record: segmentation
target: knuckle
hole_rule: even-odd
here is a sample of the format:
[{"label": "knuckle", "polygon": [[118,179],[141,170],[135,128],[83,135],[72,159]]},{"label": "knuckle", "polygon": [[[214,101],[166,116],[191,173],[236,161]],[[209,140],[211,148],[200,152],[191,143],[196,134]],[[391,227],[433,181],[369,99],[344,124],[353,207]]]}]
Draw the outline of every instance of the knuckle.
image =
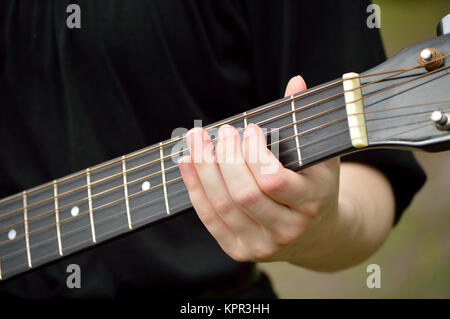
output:
[{"label": "knuckle", "polygon": [[310,201],[306,203],[303,204],[301,208],[301,212],[305,215],[311,218],[313,218],[317,217],[320,212],[323,209],[324,205],[323,201],[317,200],[313,201]]},{"label": "knuckle", "polygon": [[223,198],[218,198],[213,201],[216,211],[220,214],[226,214],[230,213],[233,209],[233,205],[231,201],[227,199]]},{"label": "knuckle", "polygon": [[213,223],[216,217],[215,213],[212,211],[205,211],[203,212],[197,212],[197,216],[198,215],[200,220],[201,220],[203,224],[208,225],[209,225]]},{"label": "knuckle", "polygon": [[296,240],[299,236],[300,234],[300,230],[293,227],[289,227],[277,232],[274,239],[276,243],[277,244],[281,246],[285,246],[290,244]]},{"label": "knuckle", "polygon": [[305,226],[304,219],[300,214],[296,214],[290,218],[289,222],[279,223],[273,225],[272,232],[272,237],[275,243],[280,246],[285,246],[290,244],[301,237],[305,230]]},{"label": "knuckle", "polygon": [[234,197],[235,202],[243,206],[247,206],[255,204],[260,198],[260,194],[257,190],[249,189],[245,189],[240,191],[235,192]]},{"label": "knuckle", "polygon": [[262,260],[266,259],[270,257],[274,254],[274,249],[270,246],[265,244],[261,244],[254,247],[252,253],[256,261],[257,260]]},{"label": "knuckle", "polygon": [[271,194],[279,193],[280,192],[284,190],[285,190],[287,182],[283,176],[284,175],[278,174],[272,174],[265,177],[264,177],[262,181],[260,186],[264,193]]}]

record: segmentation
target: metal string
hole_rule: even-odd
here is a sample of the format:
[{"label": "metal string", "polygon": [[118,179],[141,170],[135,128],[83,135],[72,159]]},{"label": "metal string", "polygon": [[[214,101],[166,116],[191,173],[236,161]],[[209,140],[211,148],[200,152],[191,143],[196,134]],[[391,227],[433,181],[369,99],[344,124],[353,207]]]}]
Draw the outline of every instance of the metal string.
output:
[{"label": "metal string", "polygon": [[[344,120],[348,117],[346,116],[339,119],[334,120],[317,127],[315,127],[307,131],[302,132],[293,136],[291,136],[268,145],[269,146],[273,144],[281,142],[288,139],[293,138],[297,135],[305,134],[313,130],[318,129],[326,125],[329,125],[338,121]],[[435,72],[429,72],[407,81],[399,83],[395,85],[391,86],[379,91],[374,92],[367,96],[373,95],[385,90],[411,81],[416,79],[430,74]],[[410,107],[425,105],[432,104],[445,103],[449,101],[442,101],[440,102],[434,102],[415,105],[406,106],[394,108],[393,109],[400,109]],[[112,202],[108,203],[95,208],[98,209],[102,208],[105,206],[111,205],[120,200],[123,200],[124,198],[119,199]],[[392,109],[387,109],[383,110],[363,112],[363,114],[387,111]],[[181,176],[177,178],[166,182],[166,184],[176,181],[181,179]],[[162,182],[161,184],[154,186],[148,190],[144,190],[148,191],[155,188],[160,187],[164,185]],[[76,215],[78,216],[73,216],[67,219],[60,221],[60,223],[81,215],[81,214]],[[128,197],[132,197],[144,192],[144,191],[140,191]],[[49,213],[49,211],[33,217],[36,218]],[[100,193],[97,193],[96,196],[101,194],[112,190],[111,188]],[[176,165],[164,170],[167,171],[178,166]],[[292,126],[298,123],[292,123],[284,127]],[[130,182],[126,185],[133,183],[137,182],[139,180],[135,180]],[[115,187],[116,188],[126,186],[123,184]],[[152,175],[163,172],[161,171],[152,173]],[[56,223],[48,226],[43,226],[46,228],[57,224]],[[73,202],[65,205],[66,206],[73,205]],[[36,232],[40,229],[38,229],[28,233]],[[141,179],[148,177],[149,176],[145,176],[140,178]],[[3,217],[10,213],[0,216]],[[117,175],[123,175],[122,171],[121,173]],[[1,228],[5,230],[5,227]],[[438,69],[434,71],[441,70]],[[11,225],[7,227],[8,229]],[[283,127],[278,129],[285,128]],[[15,225],[19,223],[13,224]],[[10,241],[5,241],[8,242]]]},{"label": "metal string", "polygon": [[[113,178],[149,165],[186,151],[184,148],[178,152],[167,155],[126,170],[109,176],[91,183],[89,184],[92,186],[109,179]],[[87,185],[83,185],[52,197],[39,201],[21,208],[10,211],[0,216],[2,218],[16,212],[21,212],[26,208],[31,208],[41,204],[69,194],[76,191],[87,187]],[[305,109],[309,107],[323,102],[344,94],[346,91],[334,95],[297,108],[262,121],[256,124],[260,125],[295,112]],[[403,73],[407,71],[422,66],[413,66],[415,67],[405,68],[400,71],[396,70],[365,75],[358,77],[364,77],[378,75],[380,74],[393,73],[392,75],[360,85],[360,87],[349,90],[348,91],[356,90]],[[44,188],[52,186],[55,182],[60,183],[82,175],[86,173],[83,171],[76,174],[59,180],[55,180],[46,186],[45,184],[33,189],[27,191],[27,195]],[[296,122],[299,123],[346,106],[343,104],[336,107],[319,113]],[[118,159],[114,161],[104,164],[100,167],[95,167],[90,170],[91,172],[124,160],[122,159]],[[325,86],[319,87],[312,91],[308,92],[309,94],[334,84],[343,82],[343,80],[339,80]],[[20,193],[0,201],[0,203],[22,196],[22,193]],[[219,126],[221,123],[205,129],[207,130]],[[242,117],[251,116],[251,112],[240,116]],[[184,137],[171,141],[171,143],[186,138]],[[257,110],[252,113],[258,113],[263,110]],[[131,154],[130,158],[138,155],[136,154]],[[428,75],[434,72],[425,73],[422,75]],[[287,101],[280,101],[279,104],[285,103]],[[177,166],[172,166],[166,170],[168,170]],[[303,95],[299,94],[295,99]],[[228,120],[230,123],[235,120]],[[375,92],[371,94],[376,94],[379,92]],[[285,126],[278,129],[281,129],[288,126]],[[125,161],[127,158],[125,155],[124,157]],[[406,81],[399,84],[407,83]],[[160,173],[162,171],[154,173]],[[159,147],[154,147],[155,149]],[[151,150],[146,150],[147,152]]]},{"label": "metal string", "polygon": [[[128,198],[132,198],[145,192],[150,192],[150,191],[171,183],[178,181],[182,181],[182,177],[180,176],[166,182],[155,185],[146,190],[142,190],[128,196],[119,198],[110,202],[103,204],[92,209],[93,212],[122,201]],[[450,100],[445,100],[445,101],[426,103],[397,107],[390,109],[372,111],[359,113],[361,114],[376,113],[386,111],[404,109],[410,107],[415,107],[420,106],[446,103],[450,102]],[[311,129],[289,136],[282,140],[267,145],[270,146],[276,143],[279,143],[288,139],[292,139],[298,136],[309,133],[314,130],[318,129],[320,127],[313,127]],[[59,224],[69,221],[75,218],[89,213],[91,211],[87,210],[76,215],[60,220]],[[333,147],[303,158],[305,160],[309,158],[317,156],[319,154],[327,152],[334,149],[339,149],[341,145]],[[57,224],[53,223],[39,228],[27,233],[30,234],[41,231]],[[280,156],[291,152],[295,152],[300,147],[295,147],[280,153]],[[301,146],[304,147],[313,144],[326,138],[320,138]],[[344,116],[334,120],[333,123],[346,120],[348,116]],[[15,225],[21,224],[24,222],[19,222],[2,228],[1,230],[8,228]],[[151,203],[163,200],[166,197],[159,197],[159,198],[152,200]],[[181,191],[179,190],[168,194],[167,197],[173,196]],[[6,240],[1,242],[0,241],[0,246],[12,241],[10,240]],[[15,237],[15,239],[20,238],[27,234],[23,233]],[[287,167],[299,161],[295,161],[283,166]],[[412,124],[427,122],[429,120],[423,120]],[[429,111],[422,111],[415,114],[425,113],[429,113]],[[400,117],[409,116],[412,114],[404,114]],[[402,125],[389,127],[388,128],[402,127]],[[42,214],[32,217],[35,218],[42,216]],[[140,178],[140,179],[148,178],[148,175]],[[122,214],[125,210],[118,213]],[[123,187],[125,185],[118,185]],[[180,190],[184,192],[187,190]],[[342,130],[341,133],[346,131]],[[28,221],[32,220],[31,217]],[[329,124],[330,122],[324,123]]]},{"label": "metal string", "polygon": [[[135,208],[137,209],[149,206],[156,202],[164,200],[164,197],[160,197],[140,205]],[[122,210],[101,220],[103,222],[124,214],[125,210]],[[11,255],[15,255],[27,249],[23,248],[19,250],[8,254],[2,257],[2,260],[8,260]],[[65,235],[85,229],[91,227],[88,224],[73,230],[65,234]],[[186,189],[182,189],[168,194],[168,196],[174,196],[188,191]],[[57,225],[56,224],[48,225],[44,226],[29,233],[42,231],[51,226]],[[70,220],[75,217],[89,213],[89,211],[85,211],[73,217],[65,218],[62,222]],[[165,210],[161,210],[148,217],[149,218],[160,215],[164,214]],[[288,167],[295,164],[299,164],[297,160],[292,162],[288,163],[284,167]],[[335,149],[339,149],[339,146],[326,149],[321,152],[326,152]],[[295,147],[291,149],[282,153],[294,152],[299,148]],[[428,120],[422,120],[412,124],[426,123],[428,126]],[[57,238],[57,236],[53,236],[43,241],[46,242]],[[177,210],[177,207],[182,207],[188,203],[184,203],[173,208]],[[305,159],[317,156],[317,152],[316,154],[311,155],[304,158]],[[8,240],[6,241],[0,242],[0,246],[11,241]],[[391,128],[401,127],[404,125],[399,125],[388,127]],[[32,248],[40,244],[44,244],[41,242],[30,247]],[[23,237],[24,235],[23,233],[15,238]],[[181,180],[179,178],[172,180],[168,182],[172,182],[176,180]],[[138,221],[141,222],[147,218],[145,218]],[[429,113],[425,111],[419,113]],[[99,206],[97,208],[104,208]],[[409,114],[403,115],[408,116]],[[120,199],[123,200],[124,198]]]},{"label": "metal string", "polygon": [[[209,130],[235,121],[273,108],[279,105],[293,101],[297,99],[336,85],[337,85],[345,81],[341,79],[300,94],[287,98],[283,99],[251,112],[248,112],[244,115],[235,116],[235,117],[215,124],[211,126],[206,127],[205,130]],[[419,64],[414,66],[401,69],[375,73],[356,76],[344,80],[349,80],[393,73],[399,73],[401,74],[405,72],[424,67]],[[162,144],[141,150],[135,153],[124,156],[125,160],[129,159],[162,147],[175,143],[184,139],[186,137],[179,137],[179,138],[166,142]],[[122,158],[110,161],[90,169],[91,172],[120,162]],[[48,183],[38,186],[27,191],[27,195],[45,188],[53,186],[53,181]],[[82,171],[57,180],[56,182],[60,183],[82,175],[86,172]],[[23,195],[19,193],[0,200],[0,204]],[[369,85],[389,78],[398,74],[394,74],[385,78],[370,82],[365,85]],[[430,63],[443,59],[444,59],[450,55],[448,54],[430,61]],[[287,115],[293,112],[297,110],[290,110]],[[337,96],[345,94],[344,91]],[[355,90],[359,88],[355,88],[347,91]],[[318,101],[315,103],[320,103],[323,101]]]}]

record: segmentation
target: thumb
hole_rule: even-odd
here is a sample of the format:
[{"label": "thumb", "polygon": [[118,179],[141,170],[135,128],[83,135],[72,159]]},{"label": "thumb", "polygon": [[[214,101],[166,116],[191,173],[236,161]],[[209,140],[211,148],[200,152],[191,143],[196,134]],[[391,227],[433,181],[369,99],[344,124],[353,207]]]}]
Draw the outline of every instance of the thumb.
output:
[{"label": "thumb", "polygon": [[295,94],[302,91],[306,89],[306,84],[302,77],[299,75],[296,76],[290,79],[287,85],[285,93],[285,97],[288,96]]}]

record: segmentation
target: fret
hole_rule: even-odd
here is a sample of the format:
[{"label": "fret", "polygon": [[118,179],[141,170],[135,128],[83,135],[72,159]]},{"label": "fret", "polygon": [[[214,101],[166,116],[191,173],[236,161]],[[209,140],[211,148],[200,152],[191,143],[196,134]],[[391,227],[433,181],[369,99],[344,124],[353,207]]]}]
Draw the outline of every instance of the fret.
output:
[{"label": "fret", "polygon": [[[176,154],[176,147],[169,145],[163,148],[163,153],[165,158],[164,161],[164,166],[166,170],[166,183],[168,203],[171,208],[171,215],[191,207],[191,205],[188,193],[184,183],[181,177],[181,173],[178,167],[178,158],[181,156],[171,155],[172,154]],[[180,146],[187,150],[187,146],[184,140]],[[188,154],[188,150],[184,153]]]},{"label": "fret", "polygon": [[244,117],[243,121],[244,119],[244,127],[245,129],[248,125],[248,123],[247,112],[243,112]]},{"label": "fret", "polygon": [[27,219],[25,223],[25,229],[28,224],[29,242],[31,253],[31,260],[34,267],[47,261],[56,258],[60,256],[58,242],[56,216],[55,204],[54,183],[52,187],[46,187],[37,191],[29,192],[26,193],[27,210],[26,209]]},{"label": "fret", "polygon": [[165,204],[167,215],[170,215],[170,211],[167,194],[166,177],[164,161],[163,156],[164,158],[164,153],[163,151],[162,144],[161,142],[159,147],[160,153],[161,170],[162,178],[162,183],[164,195]]},{"label": "fret", "polygon": [[86,170],[87,187],[88,199],[89,214],[91,229],[92,236],[92,240],[95,244],[96,243],[96,239],[95,228],[93,213],[92,201],[90,175],[90,171],[88,167]]},{"label": "fret", "polygon": [[297,150],[298,161],[300,168],[302,165],[302,160],[300,147],[298,130],[297,127],[296,122],[297,124],[296,110],[294,100],[294,95],[291,95],[291,102],[292,118],[294,131],[295,137],[295,143]]},{"label": "fret", "polygon": [[0,280],[4,279],[3,278],[2,273],[1,258],[0,260]]},{"label": "fret", "polygon": [[0,203],[0,258],[2,265],[2,278],[7,278],[15,274],[20,273],[29,269],[26,245],[23,208],[23,201],[22,196],[17,196],[16,198]]},{"label": "fret", "polygon": [[62,246],[61,239],[60,226],[59,215],[58,198],[58,194],[57,181],[55,180],[53,181],[54,197],[55,216],[56,224],[57,235],[58,245],[58,251],[60,256],[63,256]]},{"label": "fret", "polygon": [[92,210],[96,237],[96,242],[100,242],[119,234],[129,230],[129,225],[127,212],[126,197],[124,183],[124,177],[123,164],[122,159],[120,161],[100,168],[93,167],[90,171],[90,181]]},{"label": "fret", "polygon": [[131,231],[132,227],[131,218],[129,204],[128,191],[127,180],[126,165],[125,156],[122,156],[122,167],[123,181],[125,200],[126,207],[128,226]]},{"label": "fret", "polygon": [[61,241],[63,254],[66,255],[79,249],[92,245],[92,235],[90,218],[89,213],[89,208],[87,186],[87,179],[84,173],[80,175],[58,183],[58,191],[59,195],[58,199],[60,223]]},{"label": "fret", "polygon": [[[261,112],[255,114],[251,114],[253,110],[247,112],[247,117],[250,122],[255,123],[260,123],[259,125],[263,130],[267,137],[267,142],[271,150],[279,159],[283,164],[296,162],[296,166],[290,168],[296,171],[299,167],[299,163],[296,149],[295,132],[294,127],[292,124],[292,119],[291,110],[292,112],[291,102],[287,99],[282,99],[274,102],[279,102],[278,106],[274,108],[270,108]],[[263,169],[268,173],[272,172],[272,168],[266,165]],[[286,114],[282,116],[278,116],[281,114]],[[280,140],[284,142],[279,143]],[[263,109],[266,106],[262,106]]]},{"label": "fret", "polygon": [[[297,126],[303,166],[312,164],[331,156],[335,156],[352,148],[351,140],[346,117],[345,102],[342,85],[336,85],[325,90],[312,93],[297,99],[294,103],[296,111],[296,119],[301,121]],[[318,100],[328,99],[326,101],[317,103]],[[313,103],[315,103],[313,107],[309,106]],[[320,117],[316,115],[320,113]],[[300,119],[307,119],[302,121]],[[336,121],[338,119],[342,120]]]},{"label": "fret", "polygon": [[23,207],[24,219],[25,235],[26,245],[27,255],[28,265],[31,269],[32,268],[31,255],[29,238],[28,221],[27,199],[26,191],[23,191]]},{"label": "fret", "polygon": [[161,171],[160,152],[157,148],[148,152],[135,156],[128,155],[126,160],[129,202],[133,229],[146,224],[150,222],[167,216],[167,209],[165,203],[165,197],[163,189],[163,183]]},{"label": "fret", "polygon": [[[22,194],[22,202],[20,206],[20,197],[0,202],[0,257],[2,278],[11,276],[51,260],[127,232],[192,207],[178,167],[179,149],[188,149],[184,140],[172,145],[166,141],[99,165],[53,182],[53,186],[41,188]],[[228,118],[228,122],[239,129],[242,139],[243,129],[250,123],[258,123],[267,136],[267,142],[271,150],[287,168],[295,170],[327,157],[347,151],[352,148],[347,121],[332,122],[337,118],[346,118],[344,95],[310,106],[320,99],[332,96],[343,91],[342,85],[328,88],[323,92],[315,92],[295,99],[282,99],[261,107],[244,113],[238,119]],[[217,138],[217,130],[210,130],[211,139]],[[19,214],[1,215],[12,210]],[[343,108],[335,108],[343,104]]]}]

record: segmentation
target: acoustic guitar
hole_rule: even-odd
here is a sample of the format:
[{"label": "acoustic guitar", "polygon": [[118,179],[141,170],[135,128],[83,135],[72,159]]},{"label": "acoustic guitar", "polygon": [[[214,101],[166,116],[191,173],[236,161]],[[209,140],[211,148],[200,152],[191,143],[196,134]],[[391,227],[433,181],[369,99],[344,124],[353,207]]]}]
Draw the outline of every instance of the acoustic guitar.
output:
[{"label": "acoustic guitar", "polygon": [[[240,132],[250,123],[255,123],[266,130],[269,145],[286,168],[296,171],[332,157],[374,148],[410,148],[436,152],[450,150],[450,14],[439,25],[440,36],[404,49],[387,61],[361,74],[346,73],[341,78],[250,110],[206,127],[208,131],[227,124],[240,128]],[[55,180],[0,200],[0,280],[4,280],[82,250],[104,242],[177,214],[192,207],[175,159],[188,152],[184,136],[179,136]]]}]

